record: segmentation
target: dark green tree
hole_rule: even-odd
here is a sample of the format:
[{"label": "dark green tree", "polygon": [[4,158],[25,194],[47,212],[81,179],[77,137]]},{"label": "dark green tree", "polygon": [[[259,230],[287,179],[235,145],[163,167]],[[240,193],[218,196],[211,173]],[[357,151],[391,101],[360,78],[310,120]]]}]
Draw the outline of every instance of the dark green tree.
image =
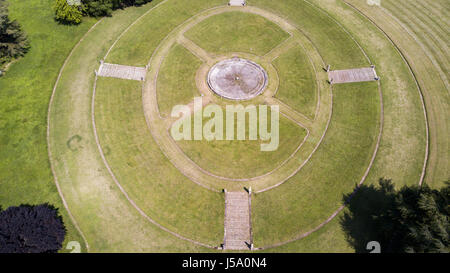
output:
[{"label": "dark green tree", "polygon": [[66,234],[66,230],[62,218],[59,214],[58,209],[47,204],[33,206],[27,205],[21,205],[17,207],[10,207],[3,211],[0,210],[0,253],[43,253],[56,252],[61,248]]},{"label": "dark green tree", "polygon": [[366,247],[368,242],[375,241],[380,243],[382,252],[392,253],[415,252],[449,252],[450,248],[449,233],[450,235],[449,215],[450,183],[447,182],[445,187],[440,190],[430,189],[427,185],[410,187],[404,186],[397,192],[390,180],[380,179],[378,188],[373,185],[367,186],[363,185],[350,194],[343,196],[348,208],[341,219],[341,225],[346,234],[347,240],[356,252],[367,252]]},{"label": "dark green tree", "polygon": [[90,16],[96,17],[107,16],[111,16],[111,15],[113,8],[113,0],[84,0],[82,1],[84,8],[85,12]]},{"label": "dark green tree", "polygon": [[55,18],[59,21],[63,23],[76,24],[80,23],[83,15],[91,16],[94,17],[111,16],[113,10],[117,9],[121,9],[130,6],[137,6],[153,1],[151,0],[55,0],[54,5],[55,14]]},{"label": "dark green tree", "polygon": [[124,8],[130,6],[137,6],[153,1],[151,0],[82,0],[83,6],[85,11],[87,15],[95,17],[106,16],[111,16],[112,10]]},{"label": "dark green tree", "polygon": [[401,250],[414,253],[433,252],[448,252],[450,244],[449,233],[450,235],[449,212],[449,190],[450,186],[448,181],[446,187],[440,191],[431,189],[426,185],[420,187],[416,186],[412,187],[403,187],[398,193],[396,197],[393,211],[391,216],[403,234],[402,239]]},{"label": "dark green tree", "polygon": [[8,15],[7,5],[5,0],[0,0],[0,66],[10,61],[15,58],[22,56],[29,50],[29,44],[27,38],[25,34],[21,29],[20,24],[16,21],[11,21]]}]

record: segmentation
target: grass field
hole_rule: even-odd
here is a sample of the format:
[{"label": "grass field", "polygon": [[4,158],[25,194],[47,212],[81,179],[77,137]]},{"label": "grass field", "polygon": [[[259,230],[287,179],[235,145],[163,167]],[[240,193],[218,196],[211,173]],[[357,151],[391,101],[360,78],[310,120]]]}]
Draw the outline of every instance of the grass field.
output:
[{"label": "grass field", "polygon": [[202,0],[190,1],[189,5],[186,5],[184,0],[172,0],[164,2],[152,11],[151,16],[147,16],[138,22],[128,31],[121,38],[111,52],[106,61],[116,63],[139,66],[144,66],[148,63],[154,51],[164,38],[176,27],[202,10],[225,4],[223,0]]},{"label": "grass field", "polygon": [[[52,156],[48,160],[46,136],[46,121],[48,104],[59,70],[70,51],[96,20],[87,18],[77,27],[57,25],[52,19],[49,0],[26,3],[10,0],[11,16],[19,20],[30,37],[32,49],[24,58],[12,65],[6,76],[0,78],[0,160],[0,205],[4,208],[13,204],[49,202],[59,207],[68,228],[67,240],[83,241],[64,209],[53,179],[58,181],[65,199],[92,252],[206,252],[222,243],[224,232],[224,194],[219,190],[228,187],[241,190],[250,184],[257,191],[280,182],[276,188],[253,194],[251,211],[253,238],[256,247],[268,247],[296,238],[320,225],[341,206],[343,195],[349,193],[364,177],[367,184],[376,183],[380,177],[392,178],[396,186],[419,184],[429,142],[429,150],[425,182],[435,188],[448,179],[448,55],[448,6],[445,0],[382,1],[382,7],[372,7],[360,0],[250,0],[244,13],[228,7],[224,0],[190,0],[187,6],[183,0],[155,0],[148,4],[116,11],[112,17],[102,19],[73,51],[63,71],[50,106],[49,146]],[[199,86],[199,70],[212,65],[217,58],[231,56],[237,52],[261,62],[271,76],[277,74],[277,81],[271,79],[267,92],[246,103],[263,104],[281,103],[280,147],[276,152],[266,153],[260,151],[259,141],[183,141],[172,147],[166,129],[171,120],[154,115],[154,109],[166,118],[174,105],[190,103],[200,93],[212,102],[228,103]],[[322,228],[300,240],[263,250],[273,252],[352,252],[340,227],[338,215]],[[375,66],[381,81],[328,86],[323,68],[330,63],[332,69],[341,69]],[[106,54],[105,62],[139,66],[150,65],[146,82],[101,78],[97,79],[93,73]],[[272,175],[246,183],[222,180],[207,173],[232,178],[248,178],[269,172],[293,155],[290,159]],[[191,26],[183,35],[205,51],[197,55],[178,32],[185,26]],[[429,140],[422,99],[423,94],[429,128]],[[148,85],[158,83],[154,93]],[[292,154],[304,139],[300,151]],[[55,169],[55,178],[50,169],[50,162]]]},{"label": "grass field", "polygon": [[291,238],[300,231],[309,231],[327,218],[339,207],[344,193],[350,192],[356,183],[358,183],[370,161],[371,153],[375,145],[378,127],[379,113],[377,84],[373,83],[355,84],[334,86],[334,112],[330,127],[323,142],[314,156],[303,169],[283,185],[270,191],[255,195],[252,201],[253,223],[253,228],[255,244],[266,246],[279,241],[283,241]]},{"label": "grass field", "polygon": [[289,34],[285,32],[277,25],[261,16],[252,14],[248,14],[241,12],[227,12],[207,19],[197,25],[184,34],[186,37],[191,40],[205,50],[216,54],[220,54],[232,52],[243,52],[261,56],[266,54],[276,46],[289,37]]},{"label": "grass field", "polygon": [[182,46],[177,44],[173,46],[173,47],[164,61],[158,78],[157,87],[158,105],[161,116],[166,117],[170,116],[173,106],[181,104],[189,104],[195,97],[200,95],[195,84],[195,74],[202,62],[190,52]]},{"label": "grass field", "polygon": [[276,97],[297,111],[314,120],[318,98],[317,85],[315,79],[314,71],[311,66],[310,62],[308,58],[300,47],[294,47],[279,57],[274,62],[274,64],[277,69],[280,79],[280,85],[276,95]]},{"label": "grass field", "polygon": [[[277,150],[269,152],[261,151],[261,144],[269,142],[260,140],[249,140],[249,128],[247,122],[245,136],[246,140],[239,141],[215,140],[209,141],[205,140],[199,141],[179,141],[177,143],[187,156],[207,171],[220,176],[237,179],[250,178],[266,174],[283,163],[292,154],[293,154],[302,143],[307,134],[306,130],[285,117],[280,115],[279,126],[279,145]],[[267,116],[268,116],[268,130],[271,132],[270,126],[271,122],[269,109]],[[237,118],[235,118],[235,136],[237,131]],[[226,124],[226,118],[224,113],[223,124]],[[205,118],[202,124],[205,124],[209,119]],[[223,133],[224,139],[226,134],[224,129]],[[222,109],[225,114],[225,109]],[[220,158],[217,157],[220,153]],[[248,121],[248,114],[246,118]]]},{"label": "grass field", "polygon": [[53,180],[48,159],[46,139],[47,113],[49,99],[60,68],[71,49],[88,29],[94,24],[95,20],[87,19],[80,26],[74,27],[59,25],[53,21],[53,13],[51,9],[50,0],[37,0],[25,1],[9,0],[10,17],[19,21],[29,38],[31,49],[22,59],[12,65],[4,77],[0,77],[0,206],[5,209],[9,206],[16,206],[24,203],[31,204],[39,204],[47,202],[57,207],[62,215],[68,231],[66,242],[73,240],[82,242],[81,238],[73,226],[62,204]]},{"label": "grass field", "polygon": [[[57,176],[70,208],[86,236],[90,246],[90,251],[96,252],[111,251],[208,251],[208,249],[177,238],[173,235],[161,229],[146,218],[129,202],[111,176],[100,156],[93,131],[91,111],[92,87],[94,83],[94,74],[91,72],[98,68],[100,56],[104,56],[119,35],[134,21],[152,7],[159,3],[154,1],[149,5],[139,8],[116,12],[114,17],[104,19],[92,32],[88,34],[69,60],[63,73],[55,95],[52,111],[50,127],[50,147],[53,154],[58,157],[52,158]],[[77,144],[81,147],[74,152],[67,147],[67,141],[77,134],[83,139]],[[158,197],[149,194],[146,198]],[[218,202],[218,206],[223,206],[223,202]],[[214,237],[214,233],[210,233],[209,238]]]},{"label": "grass field", "polygon": [[[444,11],[449,9],[445,1],[416,1],[402,1],[402,9],[395,8],[393,2],[388,0],[381,10],[368,7],[356,1],[347,1],[368,17],[389,36],[405,57],[410,65],[419,84],[425,101],[429,126],[430,150],[425,179],[426,183],[433,187],[439,187],[449,178],[448,171],[450,156],[448,145],[449,121],[447,113],[450,109],[449,98],[448,73],[444,74],[445,63],[448,71],[448,48],[435,45],[430,37],[434,36],[448,45],[449,39],[446,34],[448,27],[448,17]],[[417,15],[417,11],[409,14],[407,10],[414,10],[414,7],[421,7],[422,15]],[[401,184],[402,177],[392,177]],[[434,55],[443,50],[446,56]],[[424,28],[428,28],[427,32],[418,34]],[[443,67],[436,60],[439,59]]]},{"label": "grass field", "polygon": [[176,170],[164,156],[149,133],[141,107],[142,100],[140,82],[133,82],[115,79],[99,79],[97,84],[96,109],[96,118],[100,142],[107,153],[106,157],[117,178],[129,194],[142,209],[161,224],[189,237],[215,245],[219,245],[223,237],[223,226],[224,196],[220,193],[214,193],[195,185]]}]

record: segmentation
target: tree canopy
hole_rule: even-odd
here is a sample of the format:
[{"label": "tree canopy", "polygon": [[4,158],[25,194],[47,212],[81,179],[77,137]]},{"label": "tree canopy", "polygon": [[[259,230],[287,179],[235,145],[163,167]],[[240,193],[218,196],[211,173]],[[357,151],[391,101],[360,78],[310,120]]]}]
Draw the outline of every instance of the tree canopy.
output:
[{"label": "tree canopy", "polygon": [[82,11],[82,7],[77,5],[71,4],[66,0],[55,0],[53,7],[53,8],[55,12],[55,19],[58,21],[62,23],[69,24],[77,24],[81,23],[82,18],[83,14]]},{"label": "tree canopy", "polygon": [[341,219],[341,225],[347,236],[347,240],[354,248],[356,252],[367,252],[366,247],[368,242],[373,241],[380,242],[381,252],[394,253],[411,253],[450,252],[450,226],[449,222],[450,210],[449,206],[450,194],[450,185],[449,181],[441,190],[430,189],[427,185],[409,187],[405,186],[396,192],[391,180],[380,179],[378,188],[373,185],[367,186],[363,185],[352,193],[344,196],[344,201],[349,207]]},{"label": "tree canopy", "polygon": [[10,61],[15,58],[22,56],[27,52],[29,48],[29,44],[27,38],[25,34],[21,29],[20,24],[16,21],[11,21],[9,17],[8,12],[7,5],[5,0],[0,0],[0,67],[4,64]]},{"label": "tree canopy", "polygon": [[153,1],[151,0],[77,0],[55,0],[54,6],[55,14],[55,19],[63,23],[77,24],[81,22],[83,14],[84,15],[96,17],[107,16],[111,16],[113,10],[118,9],[124,8],[130,6],[138,6]]},{"label": "tree canopy", "polygon": [[57,209],[48,204],[43,204],[34,206],[26,205],[21,205],[17,207],[10,207],[2,212],[0,208],[0,253],[50,253],[57,252],[62,246],[66,234],[66,230],[62,218],[59,214]]}]

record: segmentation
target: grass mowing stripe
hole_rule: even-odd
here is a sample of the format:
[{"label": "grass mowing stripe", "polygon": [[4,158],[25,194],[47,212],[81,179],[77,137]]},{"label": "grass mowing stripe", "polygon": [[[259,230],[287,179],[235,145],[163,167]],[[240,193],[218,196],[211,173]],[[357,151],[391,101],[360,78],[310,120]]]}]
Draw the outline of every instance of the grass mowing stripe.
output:
[{"label": "grass mowing stripe", "polygon": [[[447,175],[440,166],[446,166],[448,161],[448,144],[445,137],[439,137],[447,134],[448,127],[445,116],[438,113],[448,112],[448,104],[439,97],[444,95],[445,86],[436,68],[417,42],[389,15],[380,9],[372,9],[351,0],[349,6],[372,21],[369,23],[378,28],[378,32],[390,40],[393,46],[387,46],[382,51],[386,58],[382,65],[379,62],[384,59],[377,56],[378,62],[377,67],[386,71],[382,77],[382,84],[388,84],[392,88],[383,88],[385,99],[386,114],[385,127],[381,150],[383,158],[374,168],[372,181],[376,181],[381,176],[392,178],[399,186],[416,181],[411,174],[419,170],[418,166],[414,168],[413,161],[419,159],[419,155],[425,146],[425,155],[427,146],[426,119],[422,124],[418,110],[422,107],[422,117],[425,110],[422,105],[421,95],[424,96],[430,131],[428,164],[425,182],[432,186],[443,184]],[[402,70],[392,70],[399,62],[392,62],[399,57],[404,58],[401,65]],[[405,133],[399,134],[399,127],[405,127],[409,130],[401,129]],[[396,142],[404,142],[400,145],[392,145],[396,137]],[[366,43],[366,47],[373,48],[371,43]],[[412,76],[417,78],[408,81],[407,78]],[[380,51],[380,48],[374,48],[373,52]],[[417,99],[413,98],[414,93],[419,95]],[[417,80],[421,90],[415,84],[415,80]],[[400,163],[404,165],[392,168]],[[383,170],[392,169],[389,173]],[[395,147],[396,152],[391,151]],[[393,47],[395,52],[391,52]],[[393,71],[398,71],[394,75]],[[409,136],[406,140],[405,135]],[[413,137],[414,142],[410,141]]]},{"label": "grass mowing stripe", "polygon": [[392,3],[385,7],[394,14],[393,15],[399,18],[405,25],[408,28],[413,32],[429,51],[431,56],[436,56],[436,61],[442,69],[444,73],[443,75],[447,75],[449,59],[446,53],[448,50],[448,44],[432,35],[433,33],[421,22],[415,22],[416,20],[408,18],[403,9]]}]

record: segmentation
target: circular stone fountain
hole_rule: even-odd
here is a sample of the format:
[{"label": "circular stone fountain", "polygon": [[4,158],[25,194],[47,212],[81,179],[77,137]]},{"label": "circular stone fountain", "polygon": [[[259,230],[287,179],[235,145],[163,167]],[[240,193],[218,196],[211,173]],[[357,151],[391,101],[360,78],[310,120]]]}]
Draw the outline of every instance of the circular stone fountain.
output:
[{"label": "circular stone fountain", "polygon": [[249,60],[238,58],[233,58],[231,59],[224,60],[214,65],[208,73],[207,81],[210,88],[218,95],[228,99],[237,100],[249,100],[262,93],[267,85],[268,79],[266,71],[259,65]]}]

